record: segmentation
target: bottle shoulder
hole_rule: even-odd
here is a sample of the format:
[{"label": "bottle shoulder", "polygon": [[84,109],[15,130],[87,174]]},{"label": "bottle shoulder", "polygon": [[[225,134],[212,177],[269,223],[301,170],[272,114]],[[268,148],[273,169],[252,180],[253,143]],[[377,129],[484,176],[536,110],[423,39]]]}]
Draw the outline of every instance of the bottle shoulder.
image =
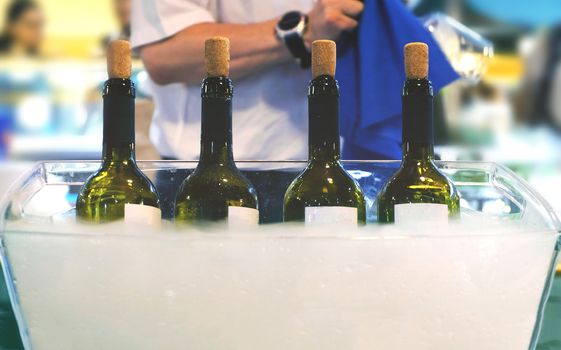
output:
[{"label": "bottle shoulder", "polygon": [[440,202],[444,203],[450,200],[459,201],[459,195],[452,181],[444,174],[432,163],[428,164],[402,166],[385,185],[381,190],[378,196],[378,200],[387,200],[391,199],[398,202]]},{"label": "bottle shoulder", "polygon": [[78,201],[83,201],[98,202],[103,201],[133,203],[148,201],[150,205],[159,206],[159,200],[156,188],[152,183],[149,178],[136,167],[131,166],[126,169],[102,168],[88,178],[80,190]]},{"label": "bottle shoulder", "polygon": [[253,187],[249,180],[236,167],[224,166],[213,166],[209,167],[198,167],[184,180],[184,184],[201,186],[212,186],[220,184],[221,186],[232,187],[240,186],[247,187],[245,186]]},{"label": "bottle shoulder", "polygon": [[304,182],[310,185],[315,185],[322,188],[325,184],[331,185],[335,184],[357,187],[358,185],[355,179],[343,168],[341,164],[337,163],[336,165],[330,164],[323,165],[319,164],[312,164],[307,166],[293,182],[293,183]]},{"label": "bottle shoulder", "polygon": [[236,168],[224,166],[213,166],[211,167],[199,167],[192,172],[183,182],[178,192],[178,200],[188,196],[193,199],[211,196],[221,196],[227,199],[226,197],[240,197],[248,199],[252,198],[256,203],[257,197],[256,191],[250,181]]},{"label": "bottle shoulder", "polygon": [[364,196],[360,187],[356,181],[339,163],[337,166],[308,166],[290,185],[285,195],[285,201],[289,201],[293,199],[326,200],[330,198],[350,198],[351,202],[364,202]]},{"label": "bottle shoulder", "polygon": [[413,185],[424,185],[431,186],[429,185],[448,187],[453,187],[452,183],[449,178],[438,169],[432,162],[428,164],[414,165],[402,166],[392,177],[388,183],[390,184]]}]

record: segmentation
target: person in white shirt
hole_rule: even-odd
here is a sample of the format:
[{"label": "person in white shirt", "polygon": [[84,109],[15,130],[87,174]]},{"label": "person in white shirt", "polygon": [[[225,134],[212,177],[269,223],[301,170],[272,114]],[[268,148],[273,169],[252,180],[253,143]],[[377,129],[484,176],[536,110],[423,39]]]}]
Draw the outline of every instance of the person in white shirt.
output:
[{"label": "person in white shirt", "polygon": [[361,0],[133,0],[132,31],[132,46],[140,49],[140,55],[151,78],[150,88],[155,102],[155,110],[150,132],[152,140],[163,157],[192,160],[198,158],[200,133],[200,83],[205,76],[203,50],[205,39],[212,36],[227,36],[231,42],[231,77],[234,82],[233,118],[234,154],[237,160],[299,160],[307,158],[307,111],[306,88],[311,76],[308,67],[310,42],[319,39],[337,40],[342,32],[354,29],[363,7]]}]

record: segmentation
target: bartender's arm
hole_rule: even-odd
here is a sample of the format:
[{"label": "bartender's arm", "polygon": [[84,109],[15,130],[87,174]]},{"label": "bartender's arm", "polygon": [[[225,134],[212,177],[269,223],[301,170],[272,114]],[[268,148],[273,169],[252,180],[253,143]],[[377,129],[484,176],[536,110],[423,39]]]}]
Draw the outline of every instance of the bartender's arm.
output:
[{"label": "bartender's arm", "polygon": [[[275,28],[279,18],[252,24],[202,23],[189,26],[169,38],[142,46],[140,53],[147,70],[154,81],[159,84],[181,83],[192,84],[199,83],[204,76],[204,58],[201,53],[206,39],[212,36],[225,36],[230,38],[231,44],[231,60],[230,73],[233,78],[239,78],[266,68],[270,66],[292,60],[292,56],[284,43],[275,37]],[[313,8],[308,14],[309,23],[308,28],[304,35],[304,41],[309,46],[313,40],[322,39],[331,39],[336,40],[343,31],[351,30],[358,25],[356,18],[362,11],[363,3],[358,0],[317,0]]]}]

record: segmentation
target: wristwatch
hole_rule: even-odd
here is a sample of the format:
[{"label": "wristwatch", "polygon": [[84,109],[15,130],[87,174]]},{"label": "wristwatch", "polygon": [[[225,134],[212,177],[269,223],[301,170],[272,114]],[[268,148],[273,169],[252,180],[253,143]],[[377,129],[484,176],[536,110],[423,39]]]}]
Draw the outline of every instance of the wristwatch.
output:
[{"label": "wristwatch", "polygon": [[281,18],[276,27],[275,31],[278,38],[283,41],[293,56],[302,68],[309,68],[311,64],[311,54],[304,44],[303,36],[307,28],[308,22],[308,17],[300,12],[296,11],[292,11],[287,13]]}]

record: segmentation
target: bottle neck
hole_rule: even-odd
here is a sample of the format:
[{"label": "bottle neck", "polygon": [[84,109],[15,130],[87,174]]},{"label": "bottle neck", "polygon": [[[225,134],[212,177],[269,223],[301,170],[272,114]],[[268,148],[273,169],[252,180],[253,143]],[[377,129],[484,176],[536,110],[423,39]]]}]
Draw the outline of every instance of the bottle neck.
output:
[{"label": "bottle neck", "polygon": [[322,75],[314,79],[310,82],[308,95],[309,113],[309,162],[324,162],[328,163],[340,161],[340,143],[339,120],[339,89],[336,80],[332,77],[328,75]]},{"label": "bottle neck", "polygon": [[106,143],[104,141],[102,154],[104,165],[127,165],[135,163],[135,143],[122,144],[114,145],[116,144]]},{"label": "bottle neck", "polygon": [[230,79],[226,77],[208,77],[203,81],[201,95],[202,99],[201,120],[201,142],[200,165],[221,164],[234,165],[232,142],[232,109],[233,87]]},{"label": "bottle neck", "polygon": [[128,79],[113,78],[106,81],[103,93],[103,163],[106,165],[127,165],[135,162],[135,107],[134,103],[135,95],[135,91],[134,84]]},{"label": "bottle neck", "polygon": [[424,161],[422,160],[431,161],[434,159],[433,112],[433,90],[429,79],[407,79],[404,85],[402,97],[403,130],[402,141],[403,159],[407,160]]},{"label": "bottle neck", "polygon": [[402,150],[403,154],[402,159],[404,164],[411,162],[417,163],[420,162],[430,162],[434,161],[434,145],[430,143],[425,143],[405,142],[402,146]]}]

